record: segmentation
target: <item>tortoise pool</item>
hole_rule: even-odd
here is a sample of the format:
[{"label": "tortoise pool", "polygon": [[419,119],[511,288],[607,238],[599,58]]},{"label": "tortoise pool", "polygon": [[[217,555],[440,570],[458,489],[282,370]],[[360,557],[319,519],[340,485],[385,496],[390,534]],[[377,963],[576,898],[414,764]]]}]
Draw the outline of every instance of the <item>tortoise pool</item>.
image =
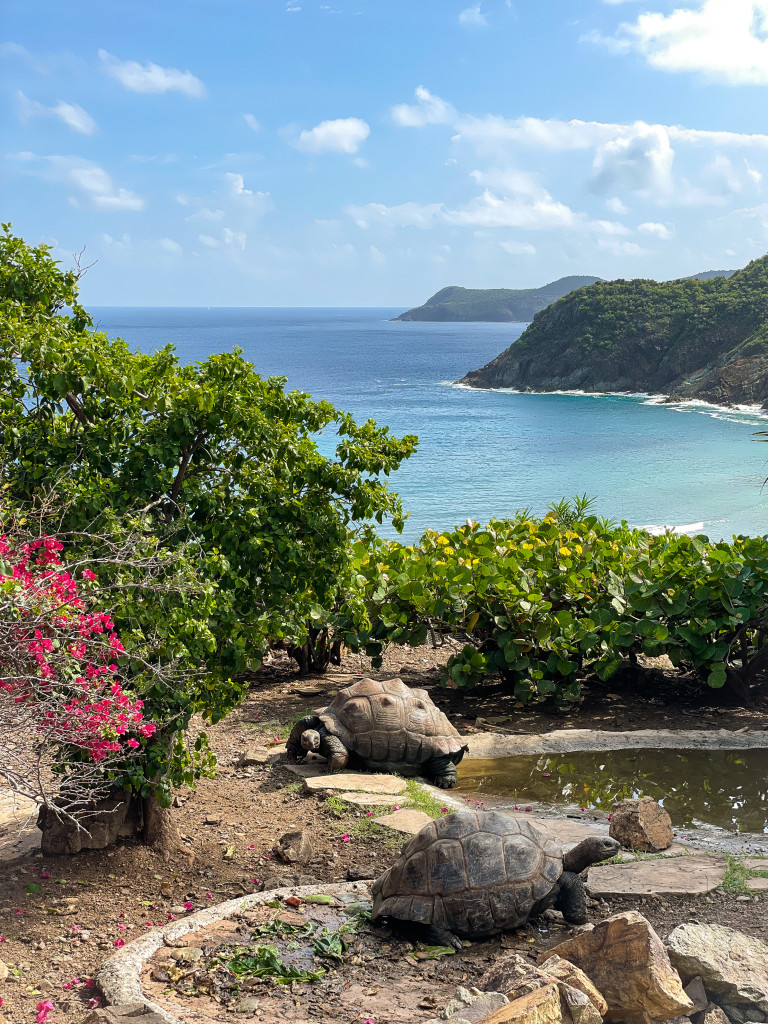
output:
[{"label": "tortoise pool", "polygon": [[490,795],[496,807],[510,809],[535,804],[571,809],[583,808],[609,814],[614,800],[648,795],[659,801],[667,810],[675,827],[709,826],[749,833],[768,833],[768,748],[729,750],[639,748],[550,754],[528,754],[488,759],[464,759],[458,767],[458,795],[469,792]]}]

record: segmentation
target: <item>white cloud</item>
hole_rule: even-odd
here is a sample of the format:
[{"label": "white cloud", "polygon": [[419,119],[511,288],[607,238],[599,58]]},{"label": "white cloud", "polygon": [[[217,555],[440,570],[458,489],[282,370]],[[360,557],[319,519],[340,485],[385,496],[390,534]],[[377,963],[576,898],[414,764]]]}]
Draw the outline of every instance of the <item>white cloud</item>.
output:
[{"label": "white cloud", "polygon": [[150,62],[142,64],[136,61],[123,61],[101,48],[98,54],[104,70],[130,91],[146,94],[162,94],[168,92],[178,92],[194,98],[201,98],[205,96],[205,88],[201,80],[189,71],[181,71],[175,68],[166,68]]},{"label": "white cloud", "polygon": [[607,142],[597,148],[593,162],[592,190],[599,193],[620,191],[624,189],[642,193],[670,193],[672,186],[672,166],[675,154],[670,144],[669,136],[664,126],[636,125],[634,133],[622,135]]},{"label": "white cloud", "polygon": [[260,125],[258,121],[253,114],[249,113],[245,113],[243,117],[246,123],[254,132],[258,132],[260,129]]},{"label": "white cloud", "polygon": [[233,246],[243,251],[245,250],[247,239],[246,233],[241,231],[234,231],[228,228],[224,227],[222,231],[222,237],[225,245]]},{"label": "white cloud", "polygon": [[387,258],[385,254],[374,245],[369,245],[369,255],[372,262],[380,265],[387,262]]},{"label": "white cloud", "polygon": [[410,202],[390,207],[380,203],[370,203],[363,207],[353,205],[347,208],[347,212],[355,221],[358,227],[365,229],[370,227],[372,223],[379,223],[397,227],[408,227],[412,226],[425,229],[433,227],[441,218],[444,212],[444,207],[441,203],[425,204]]},{"label": "white cloud", "polygon": [[304,152],[320,154],[328,152],[354,155],[370,133],[370,126],[362,119],[352,117],[323,121],[311,129],[302,131],[294,143],[294,147]]},{"label": "white cloud", "polygon": [[[225,217],[225,211],[220,209],[213,209],[203,206],[187,217],[186,220],[192,222],[196,220],[212,222],[219,222]],[[180,205],[189,205],[186,201]]]},{"label": "white cloud", "polygon": [[475,28],[478,27],[486,27],[488,23],[486,16],[481,9],[481,5],[479,2],[461,11],[458,17],[459,24],[465,27]]},{"label": "white cloud", "polygon": [[79,105],[61,101],[50,107],[30,99],[22,92],[18,90],[17,95],[20,106],[22,117],[57,117],[68,127],[75,132],[89,136],[94,134],[98,128],[94,119]]},{"label": "white cloud", "polygon": [[219,240],[211,236],[203,234],[199,234],[198,239],[203,245],[209,248],[218,248],[220,244]]},{"label": "white cloud", "polygon": [[730,85],[768,85],[768,0],[701,0],[695,5],[689,1],[688,6],[675,9],[669,14],[657,12],[643,12],[635,22],[621,25],[616,36],[604,41],[616,48],[638,50],[652,67],[671,72],[698,72],[711,79]]},{"label": "white cloud", "polygon": [[177,242],[169,238],[161,238],[158,243],[160,247],[171,254],[178,255],[183,252],[183,247]]},{"label": "white cloud", "polygon": [[[79,165],[71,167],[67,174],[68,181],[77,188],[94,208],[109,211],[142,211],[146,205],[144,198],[127,189],[117,186],[106,170],[95,164],[84,161]],[[73,205],[80,205],[76,201]]]},{"label": "white cloud", "polygon": [[415,89],[416,104],[399,104],[391,108],[390,114],[395,124],[404,127],[419,127],[429,124],[449,124],[454,122],[457,116],[457,112],[451,104],[432,94],[424,87],[420,85]]},{"label": "white cloud", "polygon": [[653,236],[663,240],[668,240],[674,237],[674,232],[670,225],[657,222],[646,222],[639,224],[637,230],[639,232]]},{"label": "white cloud", "polygon": [[643,247],[634,242],[628,241],[618,241],[614,239],[598,239],[598,248],[618,257],[631,256],[645,256],[651,254],[651,250]]},{"label": "white cloud", "polygon": [[606,200],[605,205],[609,212],[619,215],[623,215],[628,212],[628,208],[622,200],[618,197],[614,196],[615,197],[610,197]]},{"label": "white cloud", "polygon": [[231,195],[245,197],[254,195],[252,190],[246,189],[243,175],[236,173],[228,172],[223,176],[228,185],[228,189]]},{"label": "white cloud", "polygon": [[506,252],[511,255],[536,255],[536,248],[532,244],[514,241],[509,242],[499,242],[500,247]]}]

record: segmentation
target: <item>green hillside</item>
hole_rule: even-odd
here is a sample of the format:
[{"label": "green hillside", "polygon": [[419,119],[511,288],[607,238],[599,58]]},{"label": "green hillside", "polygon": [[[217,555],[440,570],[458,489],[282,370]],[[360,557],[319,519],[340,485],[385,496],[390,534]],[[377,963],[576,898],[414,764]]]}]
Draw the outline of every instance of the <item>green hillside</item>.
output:
[{"label": "green hillside", "polygon": [[422,305],[406,312],[394,319],[402,321],[441,321],[530,322],[536,313],[574,290],[598,282],[600,278],[589,276],[568,276],[539,288],[529,289],[471,289],[455,286],[444,287]]},{"label": "green hillside", "polygon": [[486,366],[468,373],[462,382],[479,388],[509,387],[524,390],[646,391],[722,403],[762,403],[768,401],[768,255],[727,277],[718,276],[700,280],[691,278],[661,283],[645,280],[599,282],[563,298],[535,316],[519,340]]}]

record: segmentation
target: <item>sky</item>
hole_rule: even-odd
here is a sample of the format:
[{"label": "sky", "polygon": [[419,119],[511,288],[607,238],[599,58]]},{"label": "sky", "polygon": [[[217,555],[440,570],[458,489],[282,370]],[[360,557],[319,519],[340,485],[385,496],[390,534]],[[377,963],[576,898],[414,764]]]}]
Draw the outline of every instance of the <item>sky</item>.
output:
[{"label": "sky", "polygon": [[46,242],[66,266],[83,250],[81,296],[90,305],[231,306],[416,306],[442,286],[535,287],[565,275],[667,279],[712,269],[734,269],[768,252],[768,0],[200,0],[24,0],[2,0],[0,217],[31,243]]}]

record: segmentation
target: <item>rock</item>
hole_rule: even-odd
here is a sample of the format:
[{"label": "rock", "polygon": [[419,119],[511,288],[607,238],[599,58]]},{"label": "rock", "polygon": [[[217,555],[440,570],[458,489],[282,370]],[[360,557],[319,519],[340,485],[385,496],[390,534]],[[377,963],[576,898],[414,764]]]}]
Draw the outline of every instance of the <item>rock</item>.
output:
[{"label": "rock", "polygon": [[722,881],[727,866],[724,856],[702,854],[691,856],[605,865],[593,865],[589,870],[587,878],[587,892],[593,896],[646,895],[664,894],[677,895],[705,894],[715,889]]},{"label": "rock", "polygon": [[446,1007],[441,1015],[443,1019],[448,1019],[455,1015],[461,1010],[472,1005],[478,999],[484,994],[479,988],[468,988],[460,986]]},{"label": "rock", "polygon": [[564,983],[586,995],[600,1016],[604,1017],[608,1010],[606,1001],[584,972],[574,964],[556,955],[551,955],[540,965],[540,969],[550,977]]},{"label": "rock", "polygon": [[764,891],[768,891],[768,877],[752,877],[746,879],[746,884],[749,889],[754,892]]},{"label": "rock", "polygon": [[256,766],[267,763],[270,759],[273,752],[265,748],[252,747],[242,750],[236,762],[238,767],[247,767]]},{"label": "rock", "polygon": [[442,1018],[449,1021],[453,1024],[457,1024],[461,1021],[471,1024],[485,1018],[489,1014],[508,1002],[507,997],[498,992],[483,992],[476,988],[468,989],[460,986],[442,1014]]},{"label": "rock", "polygon": [[182,962],[195,962],[203,957],[203,950],[199,947],[194,947],[184,946],[186,947],[174,948],[170,955],[172,959]]},{"label": "rock", "polygon": [[304,787],[307,792],[315,794],[355,791],[377,794],[396,795],[406,790],[407,786],[404,780],[391,775],[355,773],[337,773],[309,776],[304,779]]},{"label": "rock", "polygon": [[701,977],[697,976],[684,985],[684,991],[694,1004],[694,1009],[696,1012],[705,1010],[709,1002],[707,994]]},{"label": "rock", "polygon": [[142,1024],[165,1024],[165,1017],[153,1011],[144,1003],[128,1003],[126,1004],[117,1004],[112,1006],[94,1010],[83,1020],[83,1024],[122,1024],[139,1019]]},{"label": "rock", "polygon": [[511,1000],[554,983],[558,987],[561,1003],[561,1015],[564,1021],[570,1021],[574,1024],[600,1024],[608,1006],[587,977],[578,968],[556,956],[552,957],[547,961],[549,968],[535,966],[518,954],[498,960],[483,976],[479,984],[482,989],[495,988],[505,993]]},{"label": "rock", "polygon": [[284,833],[274,844],[273,851],[278,858],[286,863],[306,864],[313,858],[314,852],[309,832],[302,830]]},{"label": "rock", "polygon": [[376,824],[387,827],[407,835],[415,835],[426,825],[432,821],[429,815],[419,810],[408,808],[377,817],[373,819]]},{"label": "rock", "polygon": [[673,834],[670,816],[656,801],[649,797],[644,797],[637,799],[627,799],[615,802],[613,806],[613,815],[608,833],[627,849],[646,852],[657,852],[668,848],[673,843]]},{"label": "rock", "polygon": [[604,998],[608,1007],[606,1019],[617,1021],[647,1022],[651,1019],[665,1021],[692,1012],[693,1004],[685,994],[680,977],[672,966],[660,939],[647,920],[637,912],[629,911],[612,916],[541,956],[542,961],[553,953],[574,964],[586,974]]},{"label": "rock", "polygon": [[723,1010],[714,1003],[708,1003],[707,1007],[702,1011],[694,1015],[693,1020],[693,1024],[730,1024],[729,1019]]},{"label": "rock", "polygon": [[57,817],[52,809],[43,805],[38,812],[37,827],[42,832],[41,849],[44,855],[71,855],[83,849],[102,849],[115,843],[119,838],[132,836],[143,829],[142,801],[127,795],[122,789],[116,789],[109,796],[90,805],[87,814],[80,822],[86,832],[67,819]]},{"label": "rock", "polygon": [[6,981],[9,975],[9,969],[5,963],[0,959],[0,982]]},{"label": "rock", "polygon": [[562,1020],[560,997],[556,984],[549,984],[512,1000],[475,1023],[478,1024],[525,1024],[561,1024]]},{"label": "rock", "polygon": [[347,880],[350,881],[367,880],[373,878],[377,873],[377,869],[369,868],[359,865],[352,865],[347,869],[346,876]]},{"label": "rock", "polygon": [[253,996],[247,996],[238,1002],[235,1008],[237,1013],[254,1013],[259,1007],[260,1003],[259,999]]},{"label": "rock", "polygon": [[[339,794],[339,799],[357,806],[366,808],[379,807],[384,807],[389,801],[383,800],[381,796],[376,794],[348,792]],[[397,803],[402,806],[406,805],[410,803],[410,798],[404,795],[398,797]]]},{"label": "rock", "polygon": [[708,995],[722,1005],[727,1004],[768,1015],[768,946],[756,939],[724,926],[717,925],[685,924],[675,928],[668,938],[667,947],[671,961],[686,981],[696,976],[700,976]]}]

